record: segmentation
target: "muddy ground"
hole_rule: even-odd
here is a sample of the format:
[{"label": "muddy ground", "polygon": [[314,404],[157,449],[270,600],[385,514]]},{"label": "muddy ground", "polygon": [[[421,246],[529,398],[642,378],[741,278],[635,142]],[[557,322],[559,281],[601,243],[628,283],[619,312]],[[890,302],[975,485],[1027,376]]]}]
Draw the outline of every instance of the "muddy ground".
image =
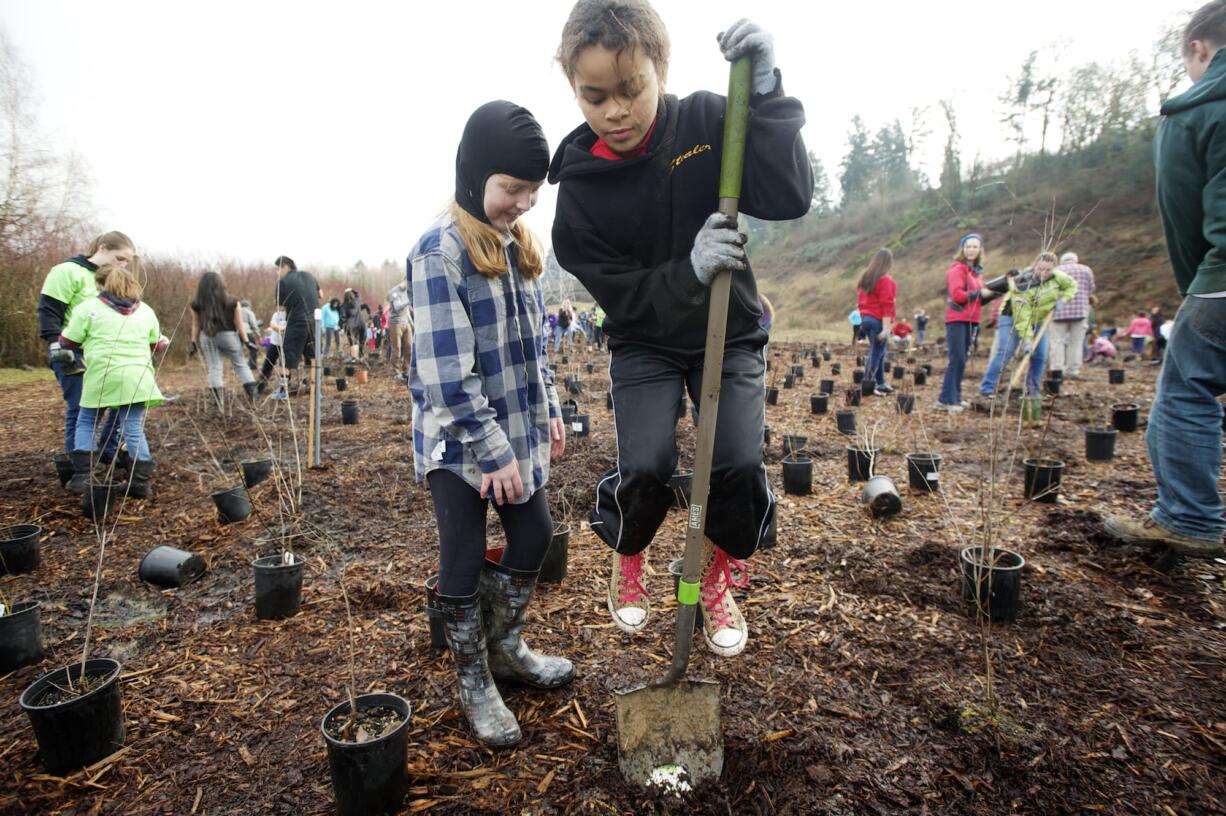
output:
[{"label": "muddy ground", "polygon": [[[220,526],[208,492],[232,480],[230,465],[268,446],[249,414],[236,409],[223,419],[209,409],[198,369],[162,371],[162,388],[180,399],[153,411],[148,426],[158,465],[153,500],[124,507],[105,555],[91,653],[122,660],[127,743],[122,751],[91,768],[59,779],[44,774],[18,696],[39,674],[79,658],[98,549],[96,530],[53,477],[61,403],[53,384],[20,385],[0,392],[0,522],[42,524],[42,567],[37,573],[3,578],[0,592],[42,602],[47,658],[0,679],[0,814],[324,814],[333,806],[320,720],[344,695],[347,666],[343,574],[356,623],[358,688],[396,692],[412,703],[407,812],[509,814],[689,812],[716,814],[1081,813],[1189,814],[1226,811],[1226,565],[1199,561],[1159,572],[1149,548],[1120,545],[1098,532],[1102,513],[1145,511],[1155,491],[1141,434],[1120,434],[1113,462],[1086,462],[1081,427],[1107,421],[1110,403],[1128,398],[1148,410],[1156,368],[1130,363],[1125,385],[1110,386],[1101,367],[1064,386],[1049,428],[1019,429],[1015,413],[997,420],[998,478],[991,480],[992,419],[970,412],[952,418],[932,410],[944,362],[936,355],[918,358],[936,366],[911,415],[896,415],[892,398],[867,398],[857,414],[883,449],[876,469],[898,481],[905,509],[885,524],[869,521],[846,474],[845,439],[835,432],[833,415],[811,416],[808,399],[830,368],[806,365],[804,379],[766,410],[773,435],[766,465],[781,502],[777,546],[754,557],[750,587],[739,594],[752,636],[744,654],[720,661],[697,647],[691,672],[721,681],[727,766],[721,782],[678,807],[624,786],[618,771],[611,694],[660,674],[671,652],[672,622],[666,561],[680,553],[683,515],[674,510],[652,551],[654,615],[645,635],[629,637],[612,628],[604,602],[608,552],[584,526],[595,481],[615,458],[602,355],[579,352],[568,370],[581,374],[593,435],[571,440],[550,484],[556,518],[574,524],[568,578],[540,590],[528,632],[532,645],[571,655],[579,673],[571,687],[546,693],[507,689],[526,736],[514,750],[491,752],[474,743],[456,706],[447,654],[430,646],[421,588],[437,557],[430,497],[412,480],[408,393],[382,368],[343,395],[360,400],[360,424],[342,426],[338,394],[329,386],[323,408],[324,469],[306,471],[301,509],[318,533],[296,540],[308,564],[302,612],[286,622],[257,622],[253,615],[252,557],[276,553],[281,501],[271,483],[253,490],[256,513],[244,523]],[[986,515],[1003,543],[1026,556],[1018,622],[991,627],[986,640],[1000,709],[993,713],[985,685],[984,634],[958,596],[958,548],[980,540]],[[203,555],[209,572],[179,591],[159,591],[136,576],[141,556],[164,543]],[[1051,505],[1021,502],[1020,457],[1040,448],[1067,463],[1060,502]],[[779,443],[784,432],[808,435],[815,461],[813,493],[783,497]],[[920,495],[906,487],[905,452],[926,449],[942,453],[943,496]],[[854,351],[842,346],[835,408],[851,378]],[[288,409],[268,403],[260,409],[260,428],[272,429]],[[285,464],[295,457],[285,434],[269,433]],[[773,347],[777,370],[800,347]],[[989,514],[982,511],[992,481],[999,496]],[[682,450],[692,449],[691,422],[685,419]],[[306,400],[294,403],[296,423],[305,420]]]}]

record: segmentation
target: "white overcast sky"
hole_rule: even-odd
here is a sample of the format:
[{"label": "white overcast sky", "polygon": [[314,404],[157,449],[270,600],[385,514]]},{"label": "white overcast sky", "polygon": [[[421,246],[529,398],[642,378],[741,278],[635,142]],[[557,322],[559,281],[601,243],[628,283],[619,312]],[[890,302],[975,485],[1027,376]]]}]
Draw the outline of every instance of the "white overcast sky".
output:
[{"label": "white overcast sky", "polygon": [[[582,119],[552,54],[571,3],[565,0],[413,2],[124,1],[0,0],[0,22],[30,68],[39,88],[41,127],[59,147],[75,150],[88,163],[100,223],[132,234],[142,252],[266,260],[285,252],[306,266],[401,259],[453,191],[455,145],[470,111],[485,101],[502,97],[524,105],[539,118],[553,148]],[[952,97],[961,123],[964,159],[1007,155],[995,100],[1028,52],[1065,39],[1065,64],[1114,59],[1149,47],[1163,26],[1185,21],[1193,3],[1171,0],[1116,4],[1086,0],[993,1],[955,0],[812,3],[801,0],[657,0],[674,46],[667,91],[725,90],[728,70],[715,43],[715,33],[745,15],[772,31],[787,91],[803,100],[807,111],[806,142],[825,162],[833,183],[851,117],[859,112],[871,130],[920,106],[932,106],[930,148],[938,151],[945,135],[936,102]],[[547,187],[527,221],[547,243],[556,198]]]}]

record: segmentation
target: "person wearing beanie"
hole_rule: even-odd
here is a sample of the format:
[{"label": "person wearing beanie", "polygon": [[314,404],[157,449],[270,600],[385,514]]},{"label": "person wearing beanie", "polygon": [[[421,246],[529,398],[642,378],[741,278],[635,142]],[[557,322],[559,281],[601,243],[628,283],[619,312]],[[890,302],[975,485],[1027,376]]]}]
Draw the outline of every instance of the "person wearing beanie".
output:
[{"label": "person wearing beanie", "polygon": [[[407,278],[417,344],[409,366],[416,478],[428,484],[436,514],[440,556],[437,590],[447,640],[458,677],[460,705],[476,737],[489,746],[513,745],[522,736],[516,717],[506,706],[495,682],[508,681],[543,689],[558,688],[574,679],[574,666],[568,659],[534,654],[521,637],[532,594],[553,530],[546,491],[551,461],[565,451],[565,435],[553,375],[544,353],[545,306],[539,279],[544,267],[540,245],[520,219],[535,203],[549,166],[548,144],[532,113],[507,101],[483,104],[469,117],[457,152],[454,202],[423,235],[408,255]],[[506,548],[486,552],[486,517],[491,500],[505,530]]]},{"label": "person wearing beanie", "polygon": [[[732,589],[748,587],[748,560],[770,531],[777,505],[761,458],[765,411],[764,348],[769,336],[761,325],[761,303],[739,224],[716,212],[726,99],[704,90],[681,99],[664,93],[669,65],[669,35],[657,13],[646,0],[580,0],[565,23],[557,58],[585,121],[558,147],[549,176],[559,187],[552,242],[559,264],[578,278],[606,313],[604,326],[612,356],[610,372],[618,446],[616,466],[599,479],[590,527],[612,550],[606,602],[616,627],[631,634],[644,630],[650,614],[646,554],[674,499],[668,483],[677,463],[676,406],[686,390],[699,411],[711,283],[718,274],[732,275],[706,525],[700,606],[705,647],[721,658],[742,653],[750,635]],[[809,211],[814,181],[801,132],[806,117],[800,100],[785,95],[770,33],[748,20],[739,20],[714,38],[724,60],[750,59],[752,74],[740,210],[763,220],[797,219]]]},{"label": "person wearing beanie", "polygon": [[982,275],[984,256],[984,241],[981,235],[971,232],[960,239],[958,252],[947,273],[946,343],[948,360],[941,391],[936,406],[937,410],[957,412],[969,406],[962,400],[961,386],[972,341],[972,333],[978,327],[981,315]]}]

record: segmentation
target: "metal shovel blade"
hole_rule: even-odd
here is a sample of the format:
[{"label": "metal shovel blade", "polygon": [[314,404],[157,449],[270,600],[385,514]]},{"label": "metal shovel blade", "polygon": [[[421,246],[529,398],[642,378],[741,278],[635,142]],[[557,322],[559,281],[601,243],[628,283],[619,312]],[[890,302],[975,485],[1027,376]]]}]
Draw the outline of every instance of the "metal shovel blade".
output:
[{"label": "metal shovel blade", "polygon": [[658,769],[677,766],[684,770],[684,779],[693,787],[718,780],[723,768],[723,749],[720,722],[720,699],[718,682],[702,680],[680,680],[673,684],[646,686],[615,694],[616,719],[620,770],[629,782],[643,786],[653,783],[653,773]]}]

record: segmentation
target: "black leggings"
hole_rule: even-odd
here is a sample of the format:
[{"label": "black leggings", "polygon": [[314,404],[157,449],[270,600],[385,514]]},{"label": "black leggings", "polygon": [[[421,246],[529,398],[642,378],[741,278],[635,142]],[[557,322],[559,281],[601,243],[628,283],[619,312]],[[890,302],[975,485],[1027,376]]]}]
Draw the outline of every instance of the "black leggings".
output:
[{"label": "black leggings", "polygon": [[[489,500],[481,498],[479,492],[457,475],[447,470],[436,469],[426,476],[434,504],[439,536],[440,562],[437,593],[451,597],[468,597],[478,591],[480,573],[486,556],[486,510]],[[552,537],[553,527],[545,488],[540,488],[526,503],[494,505],[504,527],[507,543],[500,564],[513,570],[532,572],[539,570]]]}]

